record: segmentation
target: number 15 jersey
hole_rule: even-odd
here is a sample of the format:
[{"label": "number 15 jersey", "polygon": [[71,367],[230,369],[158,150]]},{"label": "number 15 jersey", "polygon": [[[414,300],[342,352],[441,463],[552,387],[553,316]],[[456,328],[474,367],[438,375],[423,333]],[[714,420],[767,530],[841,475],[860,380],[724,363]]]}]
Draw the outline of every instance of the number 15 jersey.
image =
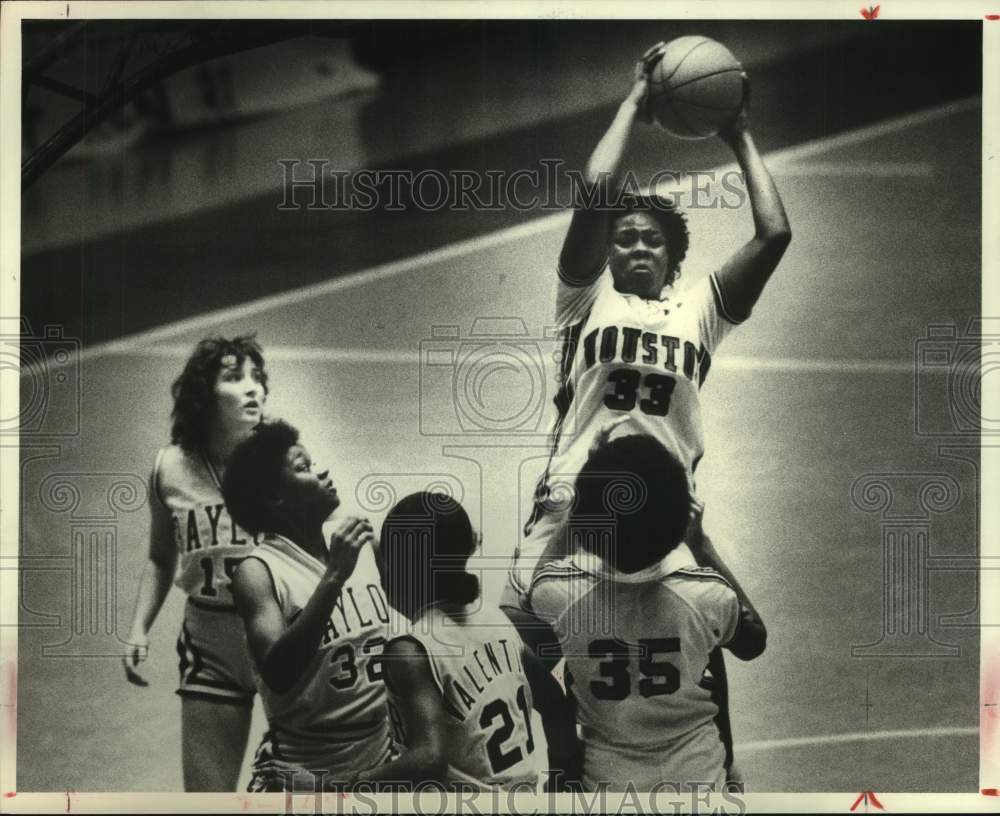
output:
[{"label": "number 15 jersey", "polygon": [[[628,416],[636,433],[646,433],[657,439],[682,462],[692,475],[704,451],[699,392],[709,372],[714,351],[737,323],[726,308],[716,272],[678,293],[671,286],[664,289],[660,299],[647,299],[615,290],[610,272],[606,268],[593,283],[580,286],[567,283],[560,274],[556,299],[556,324],[562,336],[561,383],[555,401],[557,410],[548,465],[537,485],[533,510],[511,574],[513,586],[522,594],[570,504],[571,486],[587,458],[599,429],[620,417]],[[568,553],[549,549],[545,561]]]}]

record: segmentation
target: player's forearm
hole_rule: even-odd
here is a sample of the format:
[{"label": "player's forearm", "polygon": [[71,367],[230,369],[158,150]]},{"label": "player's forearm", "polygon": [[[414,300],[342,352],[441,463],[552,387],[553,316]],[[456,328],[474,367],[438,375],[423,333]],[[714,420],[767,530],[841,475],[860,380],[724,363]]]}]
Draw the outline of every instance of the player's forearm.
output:
[{"label": "player's forearm", "polygon": [[740,619],[733,637],[725,646],[735,656],[742,660],[752,660],[764,652],[766,647],[767,633],[765,626],[745,591],[735,577],[722,560],[706,535],[700,545],[690,548],[698,564],[702,566],[710,567],[724,577],[734,590],[740,605]]},{"label": "player's forearm", "polygon": [[376,768],[361,773],[355,778],[355,782],[418,784],[429,780],[439,782],[443,784],[447,782],[447,771],[448,765],[441,746],[427,745],[418,745],[406,750],[398,759]]},{"label": "player's forearm", "polygon": [[174,574],[174,565],[156,561],[151,558],[145,564],[140,580],[130,632],[133,638],[145,636],[152,626],[170,589]]},{"label": "player's forearm", "polygon": [[344,580],[338,577],[324,576],[303,610],[269,649],[261,669],[261,674],[268,686],[279,693],[288,690],[304,672],[318,649],[331,614],[340,597]]},{"label": "player's forearm", "polygon": [[724,562],[707,535],[702,537],[701,543],[690,547],[693,557],[699,566],[708,567],[714,570],[724,577],[734,590],[740,603],[750,611],[755,617],[759,617],[747,594],[731,571]]},{"label": "player's forearm", "polygon": [[634,122],[638,113],[638,102],[630,95],[620,106],[612,123],[592,153],[586,167],[585,180],[592,187],[606,185],[610,192],[616,192],[619,181],[621,162],[628,144]]},{"label": "player's forearm", "polygon": [[783,242],[787,244],[791,237],[791,228],[780,195],[768,170],[748,130],[744,129],[733,135],[729,141],[744,176],[750,200],[757,238],[778,243]]}]

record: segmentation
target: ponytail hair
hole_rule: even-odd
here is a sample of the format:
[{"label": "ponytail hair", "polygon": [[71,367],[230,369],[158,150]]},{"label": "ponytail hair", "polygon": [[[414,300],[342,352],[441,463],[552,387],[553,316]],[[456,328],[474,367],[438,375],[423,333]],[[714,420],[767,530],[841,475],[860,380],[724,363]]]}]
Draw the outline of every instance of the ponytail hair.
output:
[{"label": "ponytail hair", "polygon": [[422,491],[405,497],[389,511],[381,530],[380,543],[387,593],[400,612],[415,612],[432,603],[441,602],[464,605],[474,602],[480,595],[480,584],[476,575],[466,572],[466,562],[477,546],[478,540],[466,511],[456,500],[442,493]]},{"label": "ponytail hair", "polygon": [[447,602],[463,606],[473,603],[480,596],[480,583],[477,576],[464,571],[458,572],[439,572],[434,575],[434,600]]}]

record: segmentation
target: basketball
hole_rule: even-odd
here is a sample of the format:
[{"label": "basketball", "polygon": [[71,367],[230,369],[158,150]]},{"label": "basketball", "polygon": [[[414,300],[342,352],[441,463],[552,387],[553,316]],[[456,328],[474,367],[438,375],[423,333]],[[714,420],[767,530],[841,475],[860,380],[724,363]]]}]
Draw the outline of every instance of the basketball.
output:
[{"label": "basketball", "polygon": [[673,40],[666,45],[662,57],[649,73],[648,85],[650,110],[656,122],[674,136],[684,139],[700,139],[714,136],[732,120],[740,110],[743,96],[743,68],[735,56],[723,44],[703,36],[685,36]]}]

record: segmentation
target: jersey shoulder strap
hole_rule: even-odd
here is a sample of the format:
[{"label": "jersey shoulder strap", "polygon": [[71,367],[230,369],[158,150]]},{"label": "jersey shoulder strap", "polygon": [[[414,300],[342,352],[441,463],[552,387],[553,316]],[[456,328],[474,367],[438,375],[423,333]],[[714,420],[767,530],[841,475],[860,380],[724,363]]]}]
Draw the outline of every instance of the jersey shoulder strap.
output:
[{"label": "jersey shoulder strap", "polygon": [[687,567],[676,570],[672,575],[677,575],[702,580],[712,580],[720,582],[731,589],[733,588],[729,581],[721,574],[715,570],[709,567]]}]

